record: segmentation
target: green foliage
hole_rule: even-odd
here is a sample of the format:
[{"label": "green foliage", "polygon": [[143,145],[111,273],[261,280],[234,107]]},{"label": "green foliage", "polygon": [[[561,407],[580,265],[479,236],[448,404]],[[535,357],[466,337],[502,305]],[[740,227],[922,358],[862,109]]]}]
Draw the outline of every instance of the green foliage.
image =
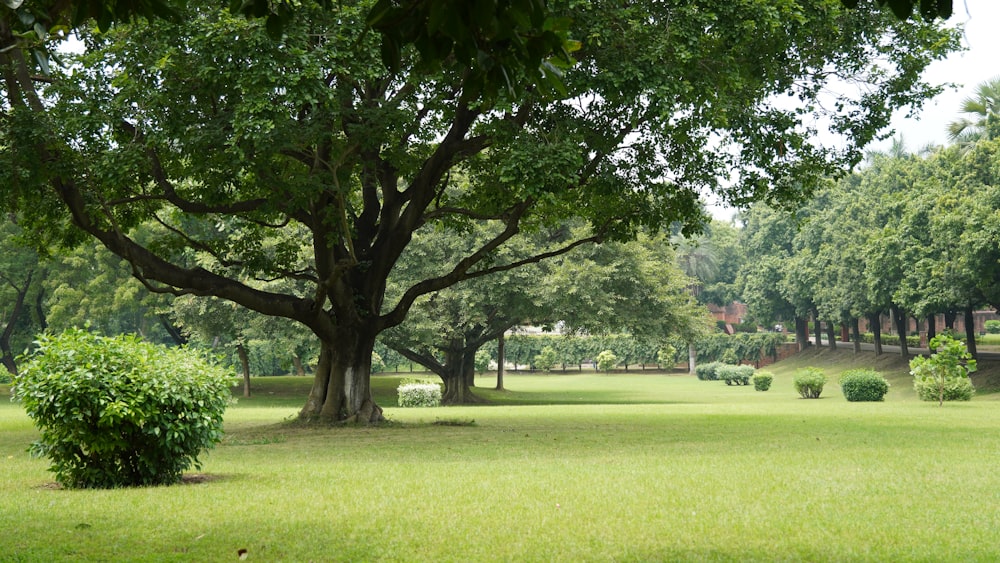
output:
[{"label": "green foliage", "polygon": [[936,401],[940,404],[944,401],[970,401],[975,393],[975,388],[970,378],[953,378],[946,381],[942,384],[931,379],[914,379],[914,388],[920,400],[929,402]]},{"label": "green foliage", "polygon": [[546,346],[541,351],[534,359],[534,366],[538,369],[545,371],[551,370],[558,363],[558,355],[555,349],[550,346]]},{"label": "green foliage", "polygon": [[401,407],[435,407],[440,406],[442,397],[441,389],[439,385],[426,383],[404,383],[397,388],[398,398],[398,405]]},{"label": "green foliage", "polygon": [[198,454],[222,440],[222,416],[231,399],[230,388],[236,381],[208,358],[186,349],[166,348],[142,341],[136,336],[103,337],[78,329],[70,329],[59,335],[39,337],[37,350],[28,357],[23,372],[15,377],[14,394],[42,432],[41,439],[30,447],[34,455],[50,457],[57,481],[67,487],[92,488],[169,484],[178,482],[184,469],[199,467]]},{"label": "green foliage", "polygon": [[476,372],[482,373],[488,370],[493,356],[489,350],[481,349],[476,352],[474,359],[474,368]]},{"label": "green foliage", "polygon": [[785,342],[785,335],[781,333],[759,332],[757,333],[739,333],[735,335],[713,334],[698,338],[695,342],[695,347],[700,361],[723,361],[727,363],[748,362],[757,362],[766,357],[772,357],[776,355],[779,346]]},{"label": "green foliage", "polygon": [[610,350],[604,350],[597,355],[596,360],[596,366],[599,371],[608,372],[618,365],[619,359],[615,353]]},{"label": "green foliage", "polygon": [[[894,334],[886,334],[884,333],[880,335],[881,341],[883,345],[898,346],[900,343],[900,339],[898,335]],[[872,332],[860,333],[861,342],[872,344],[874,343],[874,336]],[[906,340],[908,347],[918,347],[920,343],[920,339],[919,336],[907,336]]]},{"label": "green foliage", "polygon": [[8,384],[12,382],[12,376],[7,370],[0,369],[0,384]]},{"label": "green foliage", "polygon": [[986,332],[990,334],[1000,334],[1000,320],[987,320],[984,324]]},{"label": "green foliage", "polygon": [[696,375],[699,380],[710,381],[718,380],[718,375],[717,373],[718,369],[726,364],[719,362],[708,362],[710,363],[696,365],[695,370]]},{"label": "green foliage", "polygon": [[724,365],[719,366],[716,370],[717,379],[724,381],[728,385],[749,385],[750,381],[754,374],[755,369],[751,366],[743,365]]},{"label": "green foliage", "polygon": [[846,401],[857,402],[870,401],[874,402],[883,401],[885,395],[889,389],[889,384],[881,374],[871,369],[855,369],[843,372],[840,377],[840,385]]},{"label": "green foliage", "polygon": [[429,377],[405,377],[400,380],[400,386],[407,385],[440,385],[438,381],[433,378]]},{"label": "green foliage", "polygon": [[377,352],[373,352],[371,360],[371,373],[380,373],[386,371],[386,365],[383,359]]},{"label": "green foliage", "polygon": [[668,369],[672,368],[677,362],[677,350],[672,344],[664,344],[657,352],[657,363],[662,367],[660,368]]},{"label": "green foliage", "polygon": [[794,375],[793,382],[795,390],[799,393],[802,398],[811,399],[818,399],[827,380],[826,376],[821,369],[812,367],[808,367],[801,370]]},{"label": "green foliage", "polygon": [[[968,378],[969,373],[976,371],[976,361],[968,351],[965,343],[946,334],[941,334],[930,340],[930,348],[936,351],[928,357],[915,357],[910,362],[910,372],[914,379],[914,387],[921,399],[927,401],[937,400],[940,406],[946,400],[970,400],[974,389]],[[958,383],[963,380],[969,384]]]},{"label": "green foliage", "polygon": [[756,391],[768,391],[773,381],[773,374],[766,371],[759,371],[754,374],[753,379],[754,387]]}]

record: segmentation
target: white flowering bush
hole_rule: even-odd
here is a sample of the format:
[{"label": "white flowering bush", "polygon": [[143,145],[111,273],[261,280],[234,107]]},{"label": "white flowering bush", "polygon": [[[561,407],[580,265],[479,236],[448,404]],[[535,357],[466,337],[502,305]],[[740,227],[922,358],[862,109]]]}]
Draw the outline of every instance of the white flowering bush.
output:
[{"label": "white flowering bush", "polygon": [[442,397],[441,389],[439,385],[431,383],[404,383],[397,388],[398,396],[398,405],[401,407],[433,407],[440,406]]}]

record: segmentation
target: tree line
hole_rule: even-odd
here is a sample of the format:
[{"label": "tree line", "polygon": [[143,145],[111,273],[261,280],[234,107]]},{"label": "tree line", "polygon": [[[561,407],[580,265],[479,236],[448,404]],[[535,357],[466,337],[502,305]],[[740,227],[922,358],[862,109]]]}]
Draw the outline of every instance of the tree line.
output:
[{"label": "tree line", "polygon": [[[981,119],[953,129],[956,142],[946,147],[932,147],[918,154],[907,154],[898,143],[890,153],[872,154],[859,170],[818,190],[814,198],[790,214],[765,206],[756,206],[745,215],[744,245],[747,261],[741,274],[742,294],[757,320],[794,319],[799,339],[806,339],[806,318],[827,322],[833,344],[833,324],[850,326],[855,343],[860,342],[859,319],[868,319],[877,353],[881,353],[880,316],[890,314],[897,324],[897,334],[906,336],[911,317],[924,327],[930,339],[943,328],[952,328],[955,317],[964,316],[969,348],[975,354],[974,309],[1000,307],[1000,143],[995,135],[995,98],[992,106],[983,106]],[[908,354],[907,338],[900,338],[901,354]],[[936,315],[944,314],[946,327],[937,326]]]}]

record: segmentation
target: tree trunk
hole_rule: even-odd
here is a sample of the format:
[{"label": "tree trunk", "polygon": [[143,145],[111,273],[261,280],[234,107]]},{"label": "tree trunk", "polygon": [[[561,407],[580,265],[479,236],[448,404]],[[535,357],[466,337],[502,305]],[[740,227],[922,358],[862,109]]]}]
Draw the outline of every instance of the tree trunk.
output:
[{"label": "tree trunk", "polygon": [[21,316],[24,309],[24,303],[27,292],[30,286],[33,273],[29,273],[23,289],[14,287],[17,293],[14,305],[3,331],[0,335],[0,351],[2,351],[2,363],[11,375],[17,375],[17,368],[15,360],[15,355],[11,349],[10,342],[13,332],[18,320]]},{"label": "tree trunk", "polygon": [[498,346],[497,350],[498,354],[497,364],[497,381],[495,389],[499,391],[504,391],[504,385],[505,355],[505,335],[501,334],[498,339]]},{"label": "tree trunk", "polygon": [[689,374],[694,375],[696,372],[696,363],[697,351],[693,342],[689,344],[688,351],[689,353],[688,358],[689,370]]},{"label": "tree trunk", "polygon": [[362,331],[339,329],[331,340],[321,342],[320,356],[314,376],[314,382],[306,403],[300,413],[299,418],[310,421],[342,422],[368,424],[383,421],[382,410],[372,399],[370,383],[371,356],[375,343],[375,334]]},{"label": "tree trunk", "polygon": [[964,321],[966,332],[967,342],[966,342],[969,353],[975,358],[977,358],[976,332],[974,322],[973,306],[971,304],[964,309]]},{"label": "tree trunk", "polygon": [[813,307],[812,313],[814,324],[814,332],[816,340],[816,346],[819,347],[822,345],[822,329],[821,322],[818,316],[818,311]]},{"label": "tree trunk", "polygon": [[944,313],[945,327],[949,330],[954,330],[954,327],[957,316],[957,312],[953,311],[948,311]]},{"label": "tree trunk", "polygon": [[928,344],[931,339],[936,337],[936,314],[930,314],[927,318],[927,336]]},{"label": "tree trunk", "polygon": [[869,322],[872,329],[873,335],[874,348],[876,356],[879,356],[883,354],[881,335],[881,321],[879,312],[869,316]]},{"label": "tree trunk", "polygon": [[837,341],[835,332],[834,323],[828,321],[826,324],[828,343],[829,348],[832,350],[837,350]]},{"label": "tree trunk", "polygon": [[474,394],[468,382],[470,375],[474,376],[474,362],[465,361],[468,356],[462,348],[447,351],[445,355],[445,362],[442,370],[439,374],[444,382],[444,391],[442,395],[442,405],[478,404],[486,402]]},{"label": "tree trunk", "polygon": [[464,354],[462,361],[462,367],[463,375],[465,379],[465,385],[470,388],[475,388],[475,356],[479,348],[476,349],[467,349]]},{"label": "tree trunk", "polygon": [[796,317],[795,322],[796,340],[798,344],[799,351],[803,351],[810,346],[808,331],[808,324],[806,319],[801,317]]},{"label": "tree trunk", "polygon": [[296,376],[305,376],[305,371],[304,366],[301,357],[297,354],[292,354],[292,360]]},{"label": "tree trunk", "polygon": [[248,354],[246,348],[242,343],[238,343],[236,347],[242,370],[244,386],[243,387],[243,396],[248,399],[251,396],[250,385],[250,371]]},{"label": "tree trunk", "polygon": [[893,307],[892,311],[895,319],[897,331],[900,343],[900,354],[904,359],[909,357],[907,338],[907,330],[908,318],[904,310],[898,307]]},{"label": "tree trunk", "polygon": [[[34,306],[36,319],[40,328],[40,332],[44,332],[48,328],[47,319],[45,311],[45,293],[44,288],[40,288],[35,296],[35,301]],[[42,277],[44,278],[47,270],[42,270]]]},{"label": "tree trunk", "polygon": [[853,343],[854,354],[860,354],[861,350],[860,323],[858,317],[851,318],[851,328]]}]

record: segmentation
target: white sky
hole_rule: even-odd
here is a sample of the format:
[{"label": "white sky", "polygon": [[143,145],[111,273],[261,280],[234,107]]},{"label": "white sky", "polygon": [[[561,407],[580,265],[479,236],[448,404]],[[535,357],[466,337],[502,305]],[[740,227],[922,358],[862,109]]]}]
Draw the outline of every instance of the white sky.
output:
[{"label": "white sky", "polygon": [[[960,117],[960,108],[964,99],[973,95],[977,85],[1000,75],[1000,0],[954,0],[954,13],[948,23],[964,26],[963,44],[967,50],[953,54],[945,60],[935,62],[929,66],[923,77],[930,84],[952,83],[957,87],[949,88],[933,99],[927,101],[917,115],[907,118],[905,109],[897,113],[892,123],[895,137],[902,136],[905,149],[910,152],[915,152],[928,145],[944,145],[948,143],[946,128],[948,123]],[[718,219],[728,219],[733,215],[733,210],[710,206],[711,213]],[[872,150],[886,150],[891,144],[891,138],[871,145]]]},{"label": "white sky", "polygon": [[[963,25],[965,36],[963,42],[968,50],[953,54],[945,60],[936,62],[929,66],[924,75],[926,81],[933,84],[950,82],[957,84],[957,89],[948,89],[932,100],[926,102],[920,114],[912,118],[905,118],[903,114],[897,116],[892,123],[898,137],[901,133],[907,151],[914,152],[929,144],[944,145],[948,143],[946,131],[947,124],[959,117],[961,104],[964,99],[973,95],[979,84],[1000,75],[1000,0],[954,0],[954,14],[948,22]],[[875,147],[888,147],[892,141],[884,141]]]}]

